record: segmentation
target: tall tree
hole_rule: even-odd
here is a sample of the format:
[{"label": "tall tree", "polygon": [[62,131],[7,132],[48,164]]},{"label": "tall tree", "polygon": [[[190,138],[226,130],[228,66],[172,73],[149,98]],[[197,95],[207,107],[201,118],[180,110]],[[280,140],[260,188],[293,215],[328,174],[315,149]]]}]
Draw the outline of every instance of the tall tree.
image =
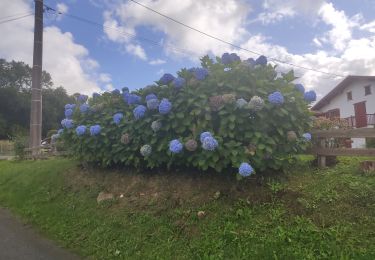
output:
[{"label": "tall tree", "polygon": [[[14,61],[8,62],[4,59],[0,59],[0,139],[6,138],[22,131],[25,135],[29,128],[31,92],[32,67],[22,62],[18,62]],[[48,130],[59,128],[58,122],[64,117],[63,110],[64,104],[73,102],[74,98],[68,95],[63,87],[54,88],[53,82],[49,73],[44,70],[42,74],[43,98],[43,127],[42,132],[44,137]]]}]

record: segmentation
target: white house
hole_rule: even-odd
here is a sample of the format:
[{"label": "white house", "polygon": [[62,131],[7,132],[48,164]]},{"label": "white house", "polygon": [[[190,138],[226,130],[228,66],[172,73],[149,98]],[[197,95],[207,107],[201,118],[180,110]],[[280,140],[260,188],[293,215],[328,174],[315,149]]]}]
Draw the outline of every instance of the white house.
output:
[{"label": "white house", "polygon": [[[348,76],[342,81],[312,107],[312,111],[317,111],[329,118],[339,117],[340,118],[344,118],[348,120],[350,126],[357,128],[364,127],[374,127],[375,123],[375,76]],[[361,148],[365,146],[365,138],[353,138],[352,148]]]}]

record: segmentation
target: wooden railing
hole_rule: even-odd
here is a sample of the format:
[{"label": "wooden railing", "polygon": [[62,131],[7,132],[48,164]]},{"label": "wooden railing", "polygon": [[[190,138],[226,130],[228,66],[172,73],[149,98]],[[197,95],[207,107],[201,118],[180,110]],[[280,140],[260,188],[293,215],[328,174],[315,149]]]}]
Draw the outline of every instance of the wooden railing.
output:
[{"label": "wooden railing", "polygon": [[[375,114],[367,114],[366,117],[366,124],[367,122],[366,126],[368,126],[375,125]],[[349,127],[356,127],[356,118],[355,116],[351,116],[343,119],[347,120]]]},{"label": "wooden railing", "polygon": [[329,156],[375,156],[375,148],[345,148],[341,147],[335,148],[331,147],[327,147],[327,139],[338,138],[375,138],[375,128],[359,128],[357,129],[342,129],[320,130],[316,130],[312,131],[312,135],[314,139],[314,145],[311,150],[311,154],[317,155],[318,159],[318,163],[319,167],[326,167],[326,157]]}]

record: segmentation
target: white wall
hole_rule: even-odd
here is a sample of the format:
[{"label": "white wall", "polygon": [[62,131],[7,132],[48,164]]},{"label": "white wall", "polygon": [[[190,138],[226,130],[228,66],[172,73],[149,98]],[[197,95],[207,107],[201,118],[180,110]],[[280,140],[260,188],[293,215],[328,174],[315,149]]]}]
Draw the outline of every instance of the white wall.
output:
[{"label": "white wall", "polygon": [[[335,97],[326,105],[319,110],[321,112],[326,112],[332,109],[340,108],[340,118],[346,118],[355,115],[354,108],[354,104],[360,102],[366,101],[366,114],[375,114],[375,80],[356,80],[351,84],[346,87],[342,92]],[[361,148],[365,146],[365,138],[352,138],[353,142],[352,148]],[[371,95],[365,96],[365,91],[364,86],[368,85],[372,86],[371,87]],[[348,101],[347,98],[347,92],[352,91],[352,100]]]}]

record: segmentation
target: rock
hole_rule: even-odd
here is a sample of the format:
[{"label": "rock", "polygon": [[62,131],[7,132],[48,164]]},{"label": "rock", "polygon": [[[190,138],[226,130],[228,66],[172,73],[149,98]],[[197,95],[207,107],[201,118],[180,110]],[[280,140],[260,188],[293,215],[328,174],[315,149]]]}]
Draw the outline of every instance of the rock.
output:
[{"label": "rock", "polygon": [[199,217],[197,218],[203,219],[201,218],[205,217],[206,213],[203,211],[198,211],[197,216]]},{"label": "rock", "polygon": [[109,200],[113,200],[114,199],[114,195],[112,193],[100,192],[97,198],[97,203],[101,203],[101,202]]}]

